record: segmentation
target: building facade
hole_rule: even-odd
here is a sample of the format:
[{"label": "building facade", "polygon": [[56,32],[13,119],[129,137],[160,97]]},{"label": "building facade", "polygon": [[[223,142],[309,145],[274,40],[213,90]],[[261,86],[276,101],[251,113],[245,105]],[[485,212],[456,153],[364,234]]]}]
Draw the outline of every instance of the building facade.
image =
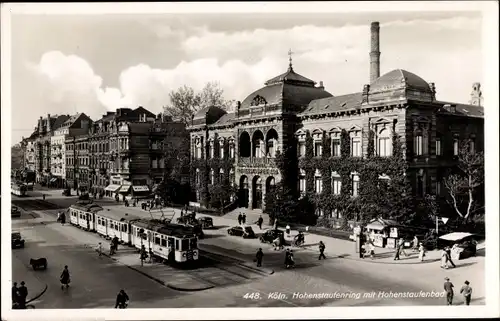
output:
[{"label": "building facade", "polygon": [[[408,166],[408,176],[415,196],[443,193],[442,173],[456,164],[456,157],[460,142],[470,140],[478,152],[483,150],[484,127],[482,100],[479,83],[474,84],[470,105],[436,100],[436,86],[408,71],[397,69],[380,76],[379,25],[374,22],[371,27],[370,82],[360,87],[360,92],[344,95],[333,95],[325,89],[321,81],[318,85],[313,81],[295,72],[291,60],[287,71],[265,82],[265,86],[252,93],[240,103],[234,113],[228,113],[215,106],[202,110],[195,115],[189,128],[191,141],[191,156],[193,164],[192,181],[197,190],[196,201],[203,201],[203,179],[209,187],[217,182],[212,177],[220,167],[212,159],[227,159],[232,165],[231,183],[238,186],[240,206],[253,209],[264,209],[265,194],[282,178],[276,162],[276,152],[282,152],[294,144],[297,151],[298,174],[296,187],[301,194],[310,193],[320,195],[328,183],[328,192],[335,195],[347,190],[353,198],[358,195],[361,176],[355,171],[346,173],[332,167],[314,168],[315,160],[329,159],[333,165],[345,152],[353,159],[365,159],[372,154],[382,160],[393,155],[393,136],[397,138],[405,152],[403,156]],[[227,142],[233,152],[231,156],[213,151],[214,141]],[[380,179],[391,179],[381,172]],[[335,215],[335,213],[323,213],[319,211],[318,215]],[[312,159],[305,163],[304,158]],[[209,173],[204,175],[205,167]]]},{"label": "building facade", "polygon": [[101,193],[106,196],[122,199],[134,197],[140,197],[150,195],[153,185],[162,181],[166,162],[164,152],[165,140],[174,139],[173,135],[167,134],[172,131],[188,135],[184,125],[161,115],[157,116],[142,107],[136,109],[122,108],[113,113],[109,112],[101,119],[95,122],[91,129],[89,136],[90,178],[92,192]]},{"label": "building facade", "polygon": [[61,126],[54,130],[54,132],[51,138],[51,171],[53,175],[51,180],[53,184],[58,187],[66,187],[66,160],[67,162],[66,153],[66,138],[69,136],[83,135],[87,134],[92,121],[88,116],[82,113],[79,113],[68,118]]}]

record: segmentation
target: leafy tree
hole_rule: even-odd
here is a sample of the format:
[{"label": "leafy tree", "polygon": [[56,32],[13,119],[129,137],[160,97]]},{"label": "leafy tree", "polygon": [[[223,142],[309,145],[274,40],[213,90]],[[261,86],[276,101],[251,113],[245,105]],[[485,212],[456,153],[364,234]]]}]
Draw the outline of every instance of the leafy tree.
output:
[{"label": "leafy tree", "polygon": [[208,82],[200,92],[197,92],[192,88],[185,85],[174,91],[171,91],[169,95],[170,99],[170,104],[164,108],[165,114],[178,118],[187,125],[190,125],[192,117],[196,112],[205,107],[216,106],[227,110],[231,105],[231,101],[225,100],[223,96],[224,91],[217,82]]},{"label": "leafy tree", "polygon": [[482,209],[477,196],[480,189],[484,188],[484,153],[471,150],[471,140],[466,140],[461,144],[457,158],[458,162],[456,168],[456,173],[448,175],[444,180],[444,184],[447,190],[449,198],[448,202],[453,208],[458,216],[465,222],[469,221],[476,212]]}]

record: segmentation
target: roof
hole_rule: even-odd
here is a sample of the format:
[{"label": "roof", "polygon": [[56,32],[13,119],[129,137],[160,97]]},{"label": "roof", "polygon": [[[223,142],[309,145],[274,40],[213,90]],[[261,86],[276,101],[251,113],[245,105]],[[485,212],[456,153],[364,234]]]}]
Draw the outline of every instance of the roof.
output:
[{"label": "roof", "polygon": [[389,90],[395,87],[404,87],[408,88],[421,90],[430,92],[431,90],[429,84],[425,80],[418,76],[412,73],[402,69],[395,69],[383,75],[375,80],[370,86],[370,92],[383,91]]},{"label": "roof", "polygon": [[299,116],[303,115],[322,114],[338,111],[353,109],[361,106],[362,100],[362,92],[357,93],[349,94],[338,96],[325,98],[321,99],[317,99],[310,102],[308,106]]},{"label": "roof", "polygon": [[440,111],[440,113],[447,114],[451,114],[470,117],[484,118],[484,107],[475,105],[465,104],[455,103],[451,102],[437,101],[439,104],[456,106],[456,109],[453,113],[443,108]]},{"label": "roof", "polygon": [[465,232],[454,232],[438,237],[441,239],[451,241],[459,241],[463,239],[468,237],[473,236],[473,234]]},{"label": "roof", "polygon": [[230,123],[234,120],[235,116],[235,113],[227,113],[223,115],[223,116],[219,118],[215,124],[217,125],[221,124]]},{"label": "roof", "polygon": [[287,83],[292,83],[311,86],[311,87],[315,85],[314,81],[303,76],[297,73],[293,70],[292,66],[289,66],[288,70],[284,73],[277,76],[265,82],[265,85],[270,85],[284,82]]},{"label": "roof", "polygon": [[72,125],[83,113],[77,113],[77,114],[69,116],[69,118],[61,125],[61,129],[63,127],[68,127]]},{"label": "roof", "polygon": [[157,221],[142,219],[135,222],[134,221],[134,225],[163,234],[181,238],[185,236],[194,238],[195,234],[192,227],[184,225],[168,223],[169,222],[162,223]]},{"label": "roof", "polygon": [[127,221],[138,220],[141,219],[137,216],[132,214],[124,213],[123,210],[116,210],[113,208],[105,208],[97,214],[99,215],[99,216],[107,218],[118,221]]},{"label": "roof", "polygon": [[71,117],[68,115],[58,115],[60,116],[55,116],[53,119],[52,116],[50,122],[51,126],[51,129],[54,130],[59,128]]},{"label": "roof", "polygon": [[99,211],[102,211],[103,209],[102,207],[96,204],[78,204],[78,203],[70,206],[70,208],[72,208],[86,212],[90,212],[95,213]]}]

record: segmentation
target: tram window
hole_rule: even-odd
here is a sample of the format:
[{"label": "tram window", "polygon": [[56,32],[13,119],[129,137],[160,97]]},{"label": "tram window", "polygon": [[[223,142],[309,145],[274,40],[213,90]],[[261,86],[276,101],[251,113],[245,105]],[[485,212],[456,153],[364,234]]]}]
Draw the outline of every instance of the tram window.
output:
[{"label": "tram window", "polygon": [[122,232],[127,232],[127,226],[128,225],[124,224],[122,226]]},{"label": "tram window", "polygon": [[182,246],[181,251],[184,251],[188,250],[189,244],[189,240],[187,239],[183,239],[181,242]]},{"label": "tram window", "polygon": [[158,245],[160,244],[160,236],[157,234],[155,234],[154,239],[154,243]]},{"label": "tram window", "polygon": [[177,239],[175,239],[175,250],[179,250],[179,240]]},{"label": "tram window", "polygon": [[168,246],[171,248],[175,247],[174,246],[174,238],[170,237],[168,239]]},{"label": "tram window", "polygon": [[190,249],[196,249],[197,247],[197,240],[196,238],[192,238],[191,240],[190,238]]},{"label": "tram window", "polygon": [[166,247],[167,245],[167,240],[164,238],[162,238],[161,241],[161,246]]}]

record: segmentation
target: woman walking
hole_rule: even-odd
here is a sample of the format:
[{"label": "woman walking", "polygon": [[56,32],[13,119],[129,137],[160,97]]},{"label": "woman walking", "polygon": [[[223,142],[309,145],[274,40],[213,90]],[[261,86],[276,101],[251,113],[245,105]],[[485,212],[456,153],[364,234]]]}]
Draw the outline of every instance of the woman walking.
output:
[{"label": "woman walking", "polygon": [[420,241],[418,249],[419,253],[419,258],[421,262],[423,262],[425,255],[425,249],[422,243]]}]

